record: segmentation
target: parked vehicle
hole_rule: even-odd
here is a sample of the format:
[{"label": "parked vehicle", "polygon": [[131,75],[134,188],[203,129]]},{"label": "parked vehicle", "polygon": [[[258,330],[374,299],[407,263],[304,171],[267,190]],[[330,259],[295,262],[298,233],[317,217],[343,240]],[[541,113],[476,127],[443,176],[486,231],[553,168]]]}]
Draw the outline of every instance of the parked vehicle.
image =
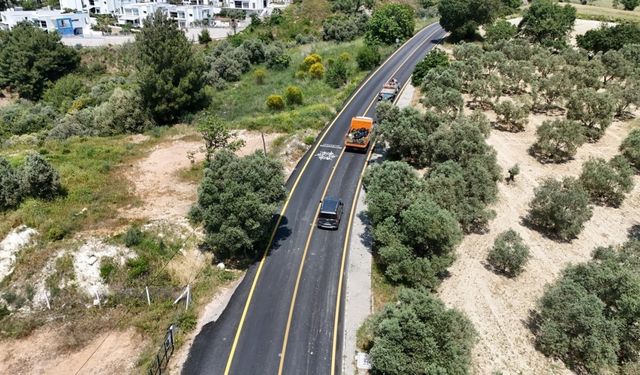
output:
[{"label": "parked vehicle", "polygon": [[317,227],[324,229],[338,229],[341,219],[344,208],[344,204],[339,198],[331,197],[326,197],[322,202],[319,214],[317,220]]},{"label": "parked vehicle", "polygon": [[399,92],[399,84],[398,79],[392,78],[383,85],[383,87],[378,96],[378,100],[381,101],[385,100],[386,101],[394,101]]},{"label": "parked vehicle", "polygon": [[374,124],[373,118],[360,116],[352,118],[350,128],[345,138],[345,147],[348,149],[354,149],[364,151],[366,151],[369,145],[373,130]]}]

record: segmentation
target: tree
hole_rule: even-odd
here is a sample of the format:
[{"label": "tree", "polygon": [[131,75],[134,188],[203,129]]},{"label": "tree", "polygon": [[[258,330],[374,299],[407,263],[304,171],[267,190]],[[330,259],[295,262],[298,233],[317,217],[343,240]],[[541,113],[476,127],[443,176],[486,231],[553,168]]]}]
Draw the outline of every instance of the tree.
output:
[{"label": "tree", "polygon": [[345,61],[341,59],[338,59],[331,62],[329,62],[327,72],[326,70],[325,80],[331,87],[338,88],[346,84],[348,80],[348,75],[349,73],[347,65]]},{"label": "tree", "polygon": [[550,0],[533,0],[529,8],[524,11],[523,17],[518,27],[521,33],[533,42],[538,43],[555,48],[561,48],[565,46],[567,37],[569,33],[573,28],[576,16],[576,9],[571,6],[561,6]]},{"label": "tree", "polygon": [[600,57],[605,70],[604,83],[606,84],[613,80],[623,81],[633,73],[635,67],[625,57],[620,51],[611,50],[606,52]]},{"label": "tree", "polygon": [[477,157],[484,157],[495,158],[495,152],[486,142],[483,134],[480,128],[463,117],[458,119],[449,125],[443,125],[437,128],[427,139],[425,152],[429,159],[429,164],[432,165],[450,160],[456,161],[464,166],[473,159]]},{"label": "tree", "polygon": [[145,108],[149,109],[154,120],[160,124],[167,124],[177,120],[184,114],[199,107],[204,99],[203,82],[200,75],[203,70],[202,62],[198,61],[191,49],[191,45],[182,31],[177,27],[177,23],[170,19],[159,10],[145,19],[144,26],[140,32],[136,34],[136,39],[138,79],[142,100]]},{"label": "tree", "polygon": [[389,217],[399,217],[400,213],[407,207],[413,199],[413,195],[421,189],[421,183],[413,168],[404,162],[390,161],[386,161],[381,164],[375,164],[367,169],[363,179],[364,185],[367,193],[366,200],[368,207],[368,215],[371,219],[374,225],[381,223]]},{"label": "tree", "polygon": [[242,47],[246,52],[248,56],[249,60],[251,64],[262,64],[265,60],[265,50],[264,43],[260,39],[247,39],[242,42]]},{"label": "tree", "polygon": [[95,109],[94,116],[95,127],[102,135],[112,135],[126,133],[141,133],[150,128],[153,123],[148,113],[143,107],[142,99],[139,93],[131,90],[125,90],[120,88],[116,88],[110,98]]},{"label": "tree", "polygon": [[39,154],[28,154],[20,170],[20,181],[21,189],[24,195],[46,200],[50,200],[61,194],[63,191],[58,173],[50,163],[43,157]]},{"label": "tree", "polygon": [[618,208],[624,199],[626,193],[629,193],[633,187],[633,176],[634,172],[630,164],[624,157],[619,155],[608,161],[600,158],[596,159],[590,159],[583,164],[583,169],[579,181],[590,196],[592,202],[596,204],[609,205]]},{"label": "tree", "polygon": [[21,193],[19,176],[14,167],[4,158],[0,157],[0,212],[2,212],[15,207],[21,202]]},{"label": "tree", "polygon": [[378,313],[371,317],[367,326],[372,328],[370,335],[373,339],[369,351],[374,372],[393,375],[410,374],[467,374],[471,366],[471,354],[476,334],[472,324],[464,315],[456,310],[446,308],[443,303],[421,289],[402,289],[398,292],[398,301],[388,304]]},{"label": "tree", "polygon": [[498,272],[504,274],[510,277],[516,277],[522,272],[530,256],[529,248],[528,248],[519,234],[510,228],[509,230],[498,235],[494,242],[494,245],[487,255],[487,262]]},{"label": "tree", "polygon": [[629,113],[629,109],[633,104],[636,108],[640,107],[640,79],[635,77],[630,77],[625,80],[624,84],[618,84],[614,83],[608,85],[608,92],[611,94],[615,101],[615,116],[621,118],[627,118],[633,115]]},{"label": "tree", "polygon": [[593,52],[606,52],[610,50],[620,50],[624,45],[640,43],[640,25],[633,22],[623,22],[611,26],[603,25],[597,29],[590,30],[583,34],[576,37],[577,43],[579,47]]},{"label": "tree", "polygon": [[285,100],[287,104],[287,105],[292,106],[298,104],[302,104],[303,102],[303,98],[302,93],[299,87],[295,86],[290,86],[286,88],[285,96]]},{"label": "tree", "polygon": [[517,33],[517,27],[506,20],[500,19],[491,24],[486,27],[485,41],[490,44],[494,44],[495,43],[513,39]]},{"label": "tree", "polygon": [[426,55],[424,59],[419,62],[414,69],[412,77],[412,84],[417,87],[421,85],[424,78],[428,71],[438,66],[445,67],[449,66],[449,61],[447,53],[439,49],[433,49]]},{"label": "tree", "polygon": [[220,150],[228,150],[234,152],[240,149],[244,144],[244,140],[240,139],[236,139],[238,135],[236,133],[229,131],[227,124],[224,121],[214,114],[206,114],[197,119],[197,127],[199,132],[201,133],[205,143],[206,157],[207,163],[210,163],[213,156]]},{"label": "tree", "polygon": [[451,32],[454,39],[463,39],[473,37],[476,33],[479,26],[492,23],[497,16],[502,5],[500,0],[440,0],[438,7],[438,11],[440,15],[440,25],[447,31]]},{"label": "tree", "polygon": [[545,103],[542,109],[552,109],[562,104],[562,99],[566,92],[566,88],[571,86],[571,81],[567,74],[560,72],[556,72],[555,74],[541,78],[538,82],[538,93]]},{"label": "tree", "polygon": [[575,156],[578,147],[586,142],[586,138],[582,127],[578,122],[567,120],[557,120],[551,121],[547,120],[536,130],[537,138],[536,143],[532,146],[532,150],[539,160],[555,162],[555,163],[562,162],[569,160]]},{"label": "tree", "polygon": [[640,129],[633,129],[629,134],[620,146],[620,150],[623,156],[634,166],[636,170],[640,171]]},{"label": "tree", "polygon": [[409,5],[402,4],[386,3],[376,8],[373,13],[367,24],[365,39],[371,43],[379,42],[386,44],[393,44],[397,41],[403,41],[412,36],[415,28],[414,11]]},{"label": "tree", "polygon": [[259,152],[242,158],[235,156],[230,150],[221,150],[215,154],[213,159],[205,170],[205,174],[198,192],[198,200],[196,208],[192,212],[192,218],[202,220],[206,235],[206,242],[218,259],[251,260],[268,238],[273,214],[286,195],[283,183],[284,177],[282,166],[280,162]]},{"label": "tree", "polygon": [[640,6],[640,0],[619,0],[622,5],[623,5],[625,10],[629,11],[633,11],[639,4]]},{"label": "tree", "polygon": [[615,103],[611,95],[605,92],[598,92],[593,89],[588,88],[575,91],[570,97],[567,106],[567,119],[579,121],[585,128],[586,137],[591,141],[596,141],[603,135],[607,127],[612,123],[615,110]]},{"label": "tree", "polygon": [[497,122],[498,126],[508,131],[515,132],[524,131],[525,126],[528,122],[529,111],[529,107],[525,104],[518,105],[509,100],[505,100],[496,104],[494,110],[497,116]]},{"label": "tree", "polygon": [[71,108],[73,101],[83,95],[88,94],[89,90],[85,84],[79,76],[72,74],[65,76],[58,80],[51,86],[45,90],[42,99],[46,103],[55,108],[62,114],[66,113]]},{"label": "tree", "polygon": [[21,22],[10,31],[0,33],[0,88],[18,92],[21,97],[37,101],[41,96],[47,84],[56,80],[77,68],[80,62],[80,57],[75,50],[62,44],[58,33],[48,33],[27,22]]},{"label": "tree", "polygon": [[535,316],[535,326],[536,344],[544,354],[561,359],[572,370],[588,373],[612,373],[629,374],[634,373],[633,364],[638,362],[640,351],[640,332],[637,327],[640,322],[640,299],[637,294],[640,289],[640,264],[637,260],[640,253],[640,241],[630,241],[618,248],[602,247],[595,249],[592,261],[571,266],[564,270],[561,277],[547,289],[538,304],[538,312]]},{"label": "tree", "polygon": [[204,28],[198,36],[198,42],[201,44],[205,44],[205,45],[212,41],[212,40],[208,31],[208,29]]},{"label": "tree", "polygon": [[507,94],[521,94],[525,92],[527,85],[533,81],[534,73],[534,68],[530,61],[510,60],[506,60],[498,64],[498,69],[502,79],[503,92]]},{"label": "tree", "polygon": [[577,236],[581,231],[584,225],[592,216],[592,210],[589,205],[589,195],[577,180],[569,176],[560,181],[549,178],[544,180],[534,191],[535,196],[529,204],[530,211],[527,216],[527,221],[535,227],[560,240],[567,241]]},{"label": "tree", "polygon": [[425,79],[425,83],[422,88],[424,95],[420,102],[426,107],[441,115],[447,116],[452,119],[458,116],[462,110],[464,105],[464,101],[462,95],[459,90],[438,85]]},{"label": "tree", "polygon": [[358,66],[360,70],[370,70],[377,66],[380,62],[381,56],[376,45],[368,44],[364,44],[358,51],[356,55],[356,61]]},{"label": "tree", "polygon": [[335,15],[328,18],[322,23],[323,33],[323,40],[333,40],[340,42],[350,41],[361,35],[361,34],[366,28],[367,20],[367,16],[363,14],[349,16],[343,15]]}]

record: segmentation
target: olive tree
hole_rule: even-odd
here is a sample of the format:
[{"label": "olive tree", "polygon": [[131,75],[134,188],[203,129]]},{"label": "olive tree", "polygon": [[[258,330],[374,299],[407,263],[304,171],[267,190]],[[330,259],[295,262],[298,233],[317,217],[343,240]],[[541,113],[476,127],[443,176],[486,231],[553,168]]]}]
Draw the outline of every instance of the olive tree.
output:
[{"label": "olive tree", "polygon": [[532,151],[540,161],[561,162],[567,161],[575,156],[578,147],[586,142],[586,138],[583,127],[578,122],[567,120],[557,120],[551,121],[547,120],[540,126],[536,129],[537,139],[532,147]]},{"label": "olive tree", "polygon": [[528,118],[530,110],[528,104],[523,104],[519,105],[510,100],[506,100],[495,104],[494,109],[497,116],[497,124],[499,128],[513,132],[517,132],[524,131],[525,126],[528,122]]},{"label": "olive tree", "polygon": [[618,207],[624,199],[626,193],[629,193],[633,187],[633,171],[628,161],[622,156],[617,156],[608,161],[600,158],[594,159],[590,159],[583,164],[583,169],[579,179],[580,182],[591,198],[592,202],[596,204],[607,205]]},{"label": "olive tree", "polygon": [[518,275],[523,271],[526,264],[530,257],[530,253],[528,248],[519,234],[511,229],[498,235],[491,250],[488,252],[487,261],[497,272],[502,273],[510,277],[514,277]]},{"label": "olive tree", "polygon": [[414,69],[412,77],[412,84],[415,86],[420,86],[422,83],[425,76],[430,70],[439,66],[445,67],[449,65],[449,61],[447,53],[439,49],[434,49],[427,54],[424,59],[419,62]]},{"label": "olive tree", "polygon": [[629,134],[625,140],[621,143],[620,150],[623,156],[634,166],[636,170],[640,171],[640,129],[633,129]]},{"label": "olive tree", "polygon": [[615,110],[615,102],[611,95],[605,92],[599,92],[590,88],[578,90],[571,95],[567,104],[567,119],[579,121],[585,128],[585,134],[590,141],[596,141],[603,135],[607,127],[612,123]]},{"label": "olive tree", "polygon": [[471,322],[459,311],[447,308],[443,303],[422,289],[403,289],[398,292],[398,301],[388,304],[379,312],[371,317],[365,325],[369,329],[368,336],[372,339],[368,344],[374,372],[393,375],[410,374],[467,374],[471,369],[471,355],[476,333]]},{"label": "olive tree", "polygon": [[589,204],[589,196],[587,192],[577,180],[567,176],[561,181],[549,178],[544,180],[534,191],[534,198],[529,204],[530,209],[526,219],[528,223],[552,237],[565,241],[569,240],[577,236],[582,230],[585,222],[591,218],[592,210]]}]

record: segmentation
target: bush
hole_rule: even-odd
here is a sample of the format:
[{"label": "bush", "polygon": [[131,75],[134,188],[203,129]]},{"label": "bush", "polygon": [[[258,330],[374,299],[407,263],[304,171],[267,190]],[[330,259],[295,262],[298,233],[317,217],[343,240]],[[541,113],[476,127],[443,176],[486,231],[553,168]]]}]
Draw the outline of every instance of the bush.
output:
[{"label": "bush", "polygon": [[323,31],[322,34],[324,40],[333,40],[340,42],[350,41],[361,35],[364,30],[365,30],[367,21],[367,16],[363,14],[350,15],[352,16],[340,15],[329,16],[322,24]]},{"label": "bush", "polygon": [[287,53],[285,47],[280,43],[274,43],[266,47],[265,52],[265,59],[267,67],[271,69],[280,70],[284,70],[290,65],[291,61],[291,57]]},{"label": "bush", "polygon": [[569,160],[574,157],[578,149],[586,140],[583,127],[578,122],[567,120],[557,120],[553,121],[544,121],[542,125],[536,130],[537,140],[531,149],[538,159],[543,161],[562,162]]},{"label": "bush", "polygon": [[303,98],[302,93],[299,87],[295,86],[290,86],[286,88],[285,96],[285,100],[287,104],[287,105],[291,106],[295,105],[299,105],[303,103]]},{"label": "bush", "polygon": [[331,87],[336,88],[341,87],[347,83],[349,74],[347,64],[343,60],[339,59],[330,63],[326,73],[325,80]]},{"label": "bush", "polygon": [[242,47],[246,52],[248,56],[249,60],[251,64],[262,64],[265,60],[265,51],[264,42],[257,39],[248,39],[243,41]]},{"label": "bush", "polygon": [[367,24],[366,39],[370,42],[379,42],[387,44],[392,44],[398,41],[403,41],[412,36],[415,28],[414,11],[409,5],[401,4],[386,3],[376,8],[373,13]]},{"label": "bush", "polygon": [[358,50],[356,57],[356,61],[360,70],[370,70],[376,67],[380,63],[381,57],[377,47],[374,45],[366,44]]},{"label": "bush", "polygon": [[506,20],[500,19],[491,24],[486,27],[485,41],[490,44],[493,44],[513,39],[517,33],[517,27]]},{"label": "bush", "polygon": [[373,328],[373,344],[369,352],[374,372],[393,375],[410,374],[465,374],[470,371],[472,350],[476,334],[472,324],[463,314],[453,309],[447,309],[443,303],[422,289],[403,289],[398,292],[398,301],[385,305],[381,311],[369,318],[369,326]]},{"label": "bush", "polygon": [[313,53],[304,58],[302,65],[300,66],[300,70],[302,70],[308,73],[310,69],[314,64],[323,62],[322,61],[322,59],[320,55]]},{"label": "bush", "polygon": [[117,268],[117,265],[112,258],[104,257],[100,259],[100,266],[99,270],[101,279],[105,282],[109,282],[111,276]]},{"label": "bush", "polygon": [[493,248],[488,252],[487,262],[497,271],[512,277],[519,275],[523,270],[527,262],[530,257],[529,250],[518,233],[510,229],[500,234],[496,239]]},{"label": "bush", "polygon": [[317,63],[312,64],[309,69],[309,74],[312,78],[317,79],[322,79],[324,75],[325,71],[324,65],[319,62],[315,62]]},{"label": "bush", "polygon": [[593,203],[613,206],[618,207],[624,199],[625,194],[630,192],[633,187],[633,171],[631,166],[625,158],[621,156],[617,156],[607,162],[603,159],[590,159],[583,164],[583,169],[579,179],[580,182],[590,196]]},{"label": "bush", "polygon": [[76,75],[68,75],[58,80],[50,87],[44,91],[43,97],[43,101],[60,112],[64,114],[72,107],[72,103],[77,99],[82,96],[89,93],[89,90],[80,77]]},{"label": "bush", "polygon": [[620,150],[623,156],[634,166],[637,171],[640,171],[640,129],[633,129],[629,134],[625,140],[621,143]]},{"label": "bush", "polygon": [[283,170],[280,162],[267,156],[260,152],[240,158],[227,150],[218,151],[206,170],[198,194],[198,207],[203,219],[206,236],[206,242],[214,252],[217,258],[223,260],[228,258],[250,260],[262,249],[268,238],[273,214],[286,195]]},{"label": "bush", "polygon": [[637,373],[633,367],[640,355],[640,335],[637,328],[640,323],[640,303],[638,292],[640,285],[638,256],[640,249],[640,241],[630,241],[619,248],[603,247],[595,249],[592,261],[571,266],[564,270],[561,277],[545,290],[543,297],[538,302],[538,307],[533,322],[537,348],[545,355],[560,359],[571,369],[577,372],[596,374],[632,374]]},{"label": "bush", "polygon": [[552,179],[546,179],[534,190],[535,196],[529,204],[530,211],[527,216],[527,220],[530,224],[552,236],[565,241],[576,237],[581,231],[584,225],[592,216],[592,210],[589,205],[589,195],[576,179],[568,177],[560,181]]},{"label": "bush", "polygon": [[256,84],[260,85],[264,84],[265,79],[266,75],[266,71],[264,69],[260,68],[259,68],[255,70],[254,75],[256,82]]},{"label": "bush", "polygon": [[21,188],[24,194],[36,198],[49,200],[54,198],[63,192],[58,173],[48,161],[39,154],[29,154],[26,158],[20,170]]},{"label": "bush", "polygon": [[212,40],[209,33],[207,29],[205,28],[206,29],[202,29],[201,33],[198,36],[198,40],[199,44],[207,44],[212,41]]},{"label": "bush", "polygon": [[269,109],[273,111],[278,111],[284,109],[285,104],[283,99],[282,96],[278,95],[270,95],[267,99],[266,104]]},{"label": "bush", "polygon": [[132,280],[138,278],[147,274],[150,272],[150,267],[149,260],[143,256],[139,256],[139,257],[126,260],[126,265],[128,268],[128,277]]},{"label": "bush", "polygon": [[447,53],[439,49],[433,49],[426,55],[424,59],[417,64],[414,70],[412,77],[412,84],[417,87],[421,85],[425,76],[430,70],[439,66],[445,67],[449,66],[449,61]]},{"label": "bush", "polygon": [[102,135],[112,135],[126,133],[141,133],[148,129],[153,125],[149,115],[143,107],[142,98],[137,92],[116,88],[109,100],[96,108],[94,117],[95,127]]},{"label": "bush", "polygon": [[34,133],[44,129],[51,128],[56,119],[57,115],[55,111],[50,107],[40,104],[35,105],[26,101],[20,101],[15,104],[0,108],[0,136],[19,135]]},{"label": "bush", "polygon": [[144,235],[139,226],[130,226],[124,236],[124,242],[125,246],[130,247],[136,246],[137,245],[141,243],[144,238]]},{"label": "bush", "polygon": [[10,163],[4,158],[0,157],[0,212],[16,207],[21,202],[21,193],[19,175]]}]

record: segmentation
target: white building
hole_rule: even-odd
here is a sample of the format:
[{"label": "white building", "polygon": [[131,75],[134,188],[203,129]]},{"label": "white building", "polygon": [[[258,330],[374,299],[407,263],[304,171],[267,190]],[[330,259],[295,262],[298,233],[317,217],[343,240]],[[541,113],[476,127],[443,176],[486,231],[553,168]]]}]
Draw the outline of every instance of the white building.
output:
[{"label": "white building", "polygon": [[149,2],[145,3],[139,3],[123,4],[121,11],[118,17],[118,23],[122,25],[126,24],[130,24],[137,27],[142,26],[144,19],[159,9],[166,13],[170,18],[175,20],[181,28],[187,28],[199,24],[210,22],[215,14],[219,13],[221,9],[208,5],[175,5],[164,3]]},{"label": "white building", "polygon": [[90,26],[89,14],[79,12],[75,13],[62,13],[64,11],[43,9],[29,11],[9,9],[0,13],[0,28],[7,29],[11,29],[20,22],[31,22],[43,30],[50,32],[57,32],[62,36],[79,35],[83,34],[84,28],[88,29]]}]

